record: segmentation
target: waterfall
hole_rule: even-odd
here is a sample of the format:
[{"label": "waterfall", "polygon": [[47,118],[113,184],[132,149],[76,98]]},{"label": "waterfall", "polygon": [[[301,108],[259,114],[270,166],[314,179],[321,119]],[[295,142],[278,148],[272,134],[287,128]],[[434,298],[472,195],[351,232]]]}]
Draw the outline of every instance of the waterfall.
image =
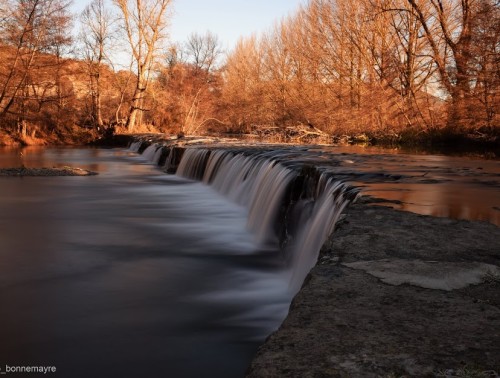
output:
[{"label": "waterfall", "polygon": [[321,179],[326,181],[325,186],[319,197],[313,204],[312,209],[303,223],[302,227],[299,231],[293,247],[292,257],[293,261],[292,265],[294,268],[292,272],[291,284],[291,290],[296,293],[299,289],[303,279],[315,264],[322,246],[333,232],[340,215],[345,208],[358,193],[358,189],[341,182],[322,176]]},{"label": "waterfall", "polygon": [[158,146],[152,158],[152,162],[157,165],[158,165],[162,155],[163,151],[164,150],[160,147],[162,146]]},{"label": "waterfall", "polygon": [[[256,147],[189,147],[180,149],[176,146],[164,147],[170,150],[163,169],[171,173],[175,172],[178,176],[203,182],[232,201],[244,207],[248,212],[247,226],[261,245],[280,245],[285,252],[290,268],[290,290],[294,293],[298,291],[307,273],[315,264],[322,246],[334,230],[336,222],[344,209],[359,194],[359,189],[336,179],[333,170],[316,166],[304,150],[290,147],[276,150]],[[157,164],[163,148],[151,143],[143,152],[144,157]],[[140,149],[133,142],[131,149]]]},{"label": "waterfall", "polygon": [[147,147],[142,154],[144,158],[156,164],[155,159],[156,153],[160,146],[159,144],[155,143]]},{"label": "waterfall", "polygon": [[138,152],[143,142],[144,141],[138,140],[137,141],[133,141],[129,147],[129,150],[133,152]]},{"label": "waterfall", "polygon": [[186,151],[177,170],[177,175],[188,178],[199,180],[211,185],[215,190],[248,209],[248,227],[256,236],[258,242],[262,244],[269,242],[277,242],[273,229],[277,214],[289,184],[293,178],[294,172],[275,161],[257,156],[247,156],[231,152],[193,148]]}]

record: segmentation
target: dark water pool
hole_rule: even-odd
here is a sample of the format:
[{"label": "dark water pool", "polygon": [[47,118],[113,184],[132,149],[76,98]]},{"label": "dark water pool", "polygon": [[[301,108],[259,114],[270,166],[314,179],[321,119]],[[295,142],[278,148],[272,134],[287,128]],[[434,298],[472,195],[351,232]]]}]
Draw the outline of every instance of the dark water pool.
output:
[{"label": "dark water pool", "polygon": [[[0,177],[0,366],[53,365],[61,377],[241,377],[257,347],[285,316],[289,302],[288,283],[276,265],[258,256],[259,250],[246,230],[245,212],[203,185],[162,173],[128,151],[87,149],[24,149],[23,164],[30,166],[70,165],[97,171],[100,175],[88,177]],[[0,165],[16,167],[17,151],[9,150],[0,154]],[[267,257],[278,252],[266,250]]]}]

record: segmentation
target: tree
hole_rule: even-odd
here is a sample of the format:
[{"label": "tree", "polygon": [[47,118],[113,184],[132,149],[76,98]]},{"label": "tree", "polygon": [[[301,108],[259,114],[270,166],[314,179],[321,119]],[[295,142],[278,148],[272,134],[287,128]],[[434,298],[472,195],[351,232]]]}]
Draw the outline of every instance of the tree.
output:
[{"label": "tree", "polygon": [[43,53],[60,52],[62,47],[71,42],[69,30],[71,26],[69,12],[70,0],[7,0],[7,16],[5,8],[1,12],[4,16],[0,25],[2,28],[0,36],[11,58],[7,60],[2,76],[0,92],[0,116],[4,117],[11,113],[17,116],[19,129],[23,135],[27,132],[25,120],[30,101],[39,101],[38,112],[46,101],[38,97],[41,92],[45,95],[52,93],[49,87],[55,87],[59,97],[59,92],[60,87],[56,77],[56,83],[47,79],[46,70],[50,70],[54,65],[50,60],[44,58]]},{"label": "tree", "polygon": [[108,58],[106,53],[109,49],[112,41],[112,27],[113,21],[111,13],[104,5],[104,0],[93,0],[83,11],[80,18],[82,28],[80,34],[83,47],[84,60],[87,65],[89,78],[89,85],[91,100],[91,122],[94,127],[102,127],[103,123],[101,98],[102,100],[102,87],[101,80],[103,65]]},{"label": "tree", "polygon": [[382,131],[389,135],[398,136],[399,131],[427,123],[427,117],[420,112],[421,104],[430,98],[425,92],[425,88],[436,67],[427,57],[428,53],[420,22],[406,0],[311,0],[292,17],[285,18],[266,34],[241,41],[228,57],[224,75],[226,80],[223,96],[235,110],[232,118],[246,124],[250,122],[272,126],[278,125],[288,129],[298,124],[304,124],[325,132],[353,134]]},{"label": "tree", "polygon": [[193,133],[198,132],[201,127],[212,115],[210,111],[219,90],[219,75],[217,71],[217,66],[218,60],[223,52],[218,37],[209,31],[202,35],[195,33],[191,34],[185,44],[185,57],[187,65],[180,71],[185,77],[183,88],[180,91],[185,115],[182,125],[182,132],[189,133]]},{"label": "tree", "polygon": [[221,45],[217,36],[209,31],[208,31],[203,35],[196,33],[191,34],[185,44],[186,57],[189,62],[199,69],[209,72],[217,68],[217,62],[223,52]]},{"label": "tree", "polygon": [[208,128],[215,123],[218,127],[222,122],[214,118],[215,109],[219,101],[221,85],[221,74],[217,64],[219,56],[223,53],[218,38],[208,31],[205,35],[192,34],[184,44],[170,46],[166,52],[166,64],[162,68],[154,87],[157,92],[153,92],[156,103],[156,110],[154,115],[155,123],[162,124],[169,124],[172,131],[190,134],[198,132],[203,128]]},{"label": "tree", "polygon": [[471,74],[471,68],[474,60],[472,51],[474,36],[473,22],[478,10],[479,0],[407,0],[419,21],[423,29],[425,37],[428,43],[431,55],[440,77],[440,82],[450,97],[451,101],[449,115],[448,126],[452,128],[462,128],[468,120],[467,103],[474,80]]},{"label": "tree", "polygon": [[[371,91],[377,92],[377,88],[385,92],[385,97],[392,101],[393,107],[385,119],[399,118],[398,125],[403,128],[426,123],[426,118],[419,108],[418,99],[422,97],[423,89],[434,72],[434,66],[427,56],[425,38],[419,38],[422,28],[410,5],[404,0],[370,0],[366,10],[368,29],[363,43],[367,52],[366,67],[368,67],[368,80],[371,85]],[[379,114],[382,118],[382,109]],[[390,108],[389,103],[385,108]]]},{"label": "tree", "polygon": [[491,128],[500,124],[500,58],[500,2],[497,0],[479,0],[478,8],[472,24],[473,35],[472,47],[473,63],[471,69],[471,73],[475,78],[472,88],[471,94],[474,98],[470,105],[472,110],[476,110],[475,115],[479,124]]},{"label": "tree", "polygon": [[129,131],[133,131],[136,123],[141,123],[142,119],[142,114],[145,109],[144,104],[147,89],[150,82],[153,67],[157,60],[158,56],[157,52],[160,47],[161,42],[166,39],[169,13],[167,12],[172,0],[113,0],[116,6],[121,10],[123,25],[134,60],[136,73],[136,84],[126,124]]},{"label": "tree", "polygon": [[260,124],[265,123],[269,116],[269,111],[265,94],[265,85],[263,55],[263,45],[255,35],[248,38],[239,40],[232,52],[228,55],[223,75],[224,75],[223,97],[225,112],[224,117],[229,119],[233,127],[233,131],[240,132],[247,132],[251,124]]}]

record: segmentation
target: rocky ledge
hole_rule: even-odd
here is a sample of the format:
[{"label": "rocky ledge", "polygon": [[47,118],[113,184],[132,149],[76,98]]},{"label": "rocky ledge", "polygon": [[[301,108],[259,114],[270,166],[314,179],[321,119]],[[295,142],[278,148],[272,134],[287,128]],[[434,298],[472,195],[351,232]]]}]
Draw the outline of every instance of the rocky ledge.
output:
[{"label": "rocky ledge", "polygon": [[28,176],[86,176],[97,175],[97,173],[79,168],[66,166],[59,168],[28,168],[24,167],[14,168],[0,168],[0,176],[12,176],[16,177],[23,176],[21,177]]},{"label": "rocky ledge", "polygon": [[418,215],[385,207],[369,205],[366,200],[351,206],[345,219],[340,222],[332,238],[325,244],[317,264],[308,275],[302,288],[292,302],[288,316],[279,329],[269,337],[259,349],[247,373],[247,377],[497,377],[500,369],[500,228],[485,222],[462,221]]}]

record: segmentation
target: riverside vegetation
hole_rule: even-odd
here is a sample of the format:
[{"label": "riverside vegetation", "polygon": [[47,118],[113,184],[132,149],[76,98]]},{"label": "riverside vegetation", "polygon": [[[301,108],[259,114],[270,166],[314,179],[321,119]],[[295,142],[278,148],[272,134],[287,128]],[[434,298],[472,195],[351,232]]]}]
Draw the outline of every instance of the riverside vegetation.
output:
[{"label": "riverside vegetation", "polygon": [[[5,0],[0,10],[0,90],[0,145],[24,144],[85,143],[101,137],[105,130],[127,132],[155,131],[176,134],[251,134],[262,138],[294,143],[337,142],[456,148],[473,147],[482,151],[499,151],[499,72],[500,9],[494,0],[450,0],[442,1],[404,0],[349,1],[345,0],[311,0],[263,33],[240,39],[234,48],[224,54],[218,37],[212,33],[192,34],[185,43],[167,40],[168,22],[173,4],[170,0],[146,1],[132,5],[123,0],[93,0],[77,18],[79,27],[74,28],[69,0]],[[156,23],[148,26],[142,22],[153,18]],[[80,30],[79,35],[72,35],[72,30]]]}]

